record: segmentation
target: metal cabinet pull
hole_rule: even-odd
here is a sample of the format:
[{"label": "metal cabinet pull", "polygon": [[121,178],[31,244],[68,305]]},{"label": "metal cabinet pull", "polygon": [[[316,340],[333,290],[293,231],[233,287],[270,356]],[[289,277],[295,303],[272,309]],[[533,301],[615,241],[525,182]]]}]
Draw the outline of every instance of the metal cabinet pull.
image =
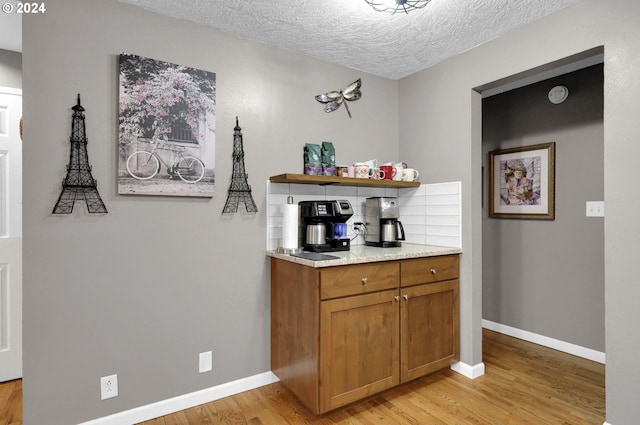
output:
[{"label": "metal cabinet pull", "polygon": [[362,278],[362,285],[364,285],[368,282],[368,278],[364,277],[366,278]]},{"label": "metal cabinet pull", "polygon": [[408,294],[404,294],[403,297],[406,301],[407,300],[409,299],[409,295]]},{"label": "metal cabinet pull", "polygon": [[400,299],[400,296],[398,295],[397,295],[393,298],[397,301],[401,300]]},{"label": "metal cabinet pull", "polygon": [[437,270],[433,268],[429,270],[431,271],[430,272],[435,275],[437,271]]}]

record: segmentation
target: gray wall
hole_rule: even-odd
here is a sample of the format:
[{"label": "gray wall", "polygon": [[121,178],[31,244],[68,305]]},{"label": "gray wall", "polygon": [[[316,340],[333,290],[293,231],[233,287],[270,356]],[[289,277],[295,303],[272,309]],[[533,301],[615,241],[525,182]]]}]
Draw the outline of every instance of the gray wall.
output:
[{"label": "gray wall", "polygon": [[470,365],[482,361],[482,208],[481,165],[485,163],[482,154],[482,98],[478,91],[502,85],[506,78],[533,70],[537,73],[553,66],[554,62],[604,45],[604,195],[607,215],[604,221],[606,372],[607,422],[613,425],[634,425],[640,415],[640,367],[636,358],[640,348],[640,336],[637,331],[640,314],[637,304],[640,294],[637,278],[640,267],[636,254],[640,238],[640,224],[637,220],[638,200],[631,196],[626,182],[634,181],[636,172],[629,162],[640,156],[640,128],[637,117],[640,106],[640,81],[637,77],[640,66],[640,4],[632,0],[613,0],[605,2],[585,0],[418,73],[400,81],[400,157],[415,158],[415,166],[424,171],[427,181],[440,181],[456,178],[462,181],[463,229],[463,253],[461,259],[461,358]]},{"label": "gray wall", "polygon": [[[604,325],[604,222],[602,218],[585,217],[585,201],[604,200],[603,115],[603,65],[598,65],[487,98],[483,100],[483,154],[485,170],[485,192],[483,220],[483,318],[488,320],[600,351],[605,350]],[[556,142],[556,209],[555,221],[488,218],[488,195],[489,167],[486,153],[493,150],[526,146],[550,142]],[[547,92],[559,83],[569,87],[570,97],[556,106],[547,100]]]},{"label": "gray wall", "polygon": [[[397,157],[397,82],[373,76],[185,22],[157,15],[113,1],[59,0],[38,17],[24,16],[23,30],[24,113],[34,125],[25,126],[24,173],[24,425],[70,425],[270,370],[269,269],[266,255],[266,181],[270,175],[302,171],[302,150],[305,142],[333,141],[339,163],[350,163],[360,159]],[[216,164],[216,196],[212,199],[162,198],[116,195],[117,149],[117,56],[121,51],[217,72]],[[101,196],[110,212],[104,216],[90,216],[79,202],[70,216],[51,216],[68,163],[70,120],[77,93],[81,93],[86,115],[89,157]],[[260,213],[221,215],[232,171],[233,130],[237,114],[243,131],[246,169]],[[345,85],[362,76],[363,98],[351,104],[352,120],[343,108],[327,115],[313,96]],[[99,377],[118,373],[119,397],[100,402]],[[198,353],[213,349],[213,373],[198,374]]]},{"label": "gray wall", "polygon": [[[175,20],[160,17],[114,2],[65,0],[38,17],[25,15],[23,44],[24,114],[41,125],[25,127],[25,142],[24,243],[24,391],[25,425],[75,423],[268,370],[268,270],[264,253],[264,214],[220,217],[227,185],[222,182],[213,201],[115,196],[116,148],[116,54],[125,51],[218,72],[217,176],[230,176],[233,117],[239,114],[245,133],[246,161],[258,206],[264,209],[264,181],[270,174],[299,171],[301,144],[311,140],[332,140],[344,153],[340,162],[352,162],[366,152],[379,156],[410,158],[412,165],[424,172],[424,181],[463,181],[463,251],[461,267],[461,358],[471,366],[481,362],[482,277],[481,142],[482,107],[477,88],[601,45],[605,48],[604,126],[605,260],[605,320],[607,363],[607,421],[613,425],[633,425],[640,415],[640,367],[635,359],[640,346],[636,323],[640,322],[637,250],[640,239],[636,199],[629,197],[626,182],[636,179],[628,158],[640,158],[640,128],[636,122],[640,103],[640,5],[634,0],[586,0],[396,83],[362,74],[364,97],[353,105],[354,120],[334,114],[320,114],[312,96],[361,75],[350,70]],[[89,153],[102,196],[111,212],[105,217],[89,217],[80,207],[69,217],[51,217],[68,156],[69,109],[79,91],[83,94],[90,140]],[[118,372],[122,395],[106,402],[99,402],[98,377]],[[214,349],[214,374],[197,375],[197,352]],[[198,248],[184,252],[173,247],[186,245]]]},{"label": "gray wall", "polygon": [[0,86],[15,88],[22,88],[22,57],[21,53],[8,50],[0,49]]}]

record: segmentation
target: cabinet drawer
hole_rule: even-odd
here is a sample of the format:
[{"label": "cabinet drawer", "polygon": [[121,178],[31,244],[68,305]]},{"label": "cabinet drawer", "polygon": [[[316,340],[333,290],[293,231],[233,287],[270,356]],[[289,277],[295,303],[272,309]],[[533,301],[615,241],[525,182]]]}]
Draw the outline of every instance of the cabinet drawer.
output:
[{"label": "cabinet drawer", "polygon": [[405,260],[401,262],[401,287],[409,286],[424,283],[428,283],[454,279],[459,277],[459,255],[449,255],[447,256],[437,256],[417,259]]},{"label": "cabinet drawer", "polygon": [[320,277],[321,299],[326,299],[396,288],[399,286],[400,265],[396,262],[381,262],[379,263],[371,263],[359,265],[354,265],[333,267],[321,270]]}]

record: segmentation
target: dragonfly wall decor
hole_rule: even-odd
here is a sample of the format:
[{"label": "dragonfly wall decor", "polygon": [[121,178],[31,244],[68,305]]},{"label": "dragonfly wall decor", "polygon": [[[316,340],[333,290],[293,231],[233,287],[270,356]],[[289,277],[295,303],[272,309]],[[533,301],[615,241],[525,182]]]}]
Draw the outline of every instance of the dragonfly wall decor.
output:
[{"label": "dragonfly wall decor", "polygon": [[348,115],[351,119],[351,114],[346,101],[354,101],[360,99],[362,95],[360,90],[361,86],[361,79],[359,79],[348,85],[344,90],[338,91],[330,91],[324,94],[314,96],[317,101],[325,104],[324,111],[328,113],[338,109],[343,102]]}]

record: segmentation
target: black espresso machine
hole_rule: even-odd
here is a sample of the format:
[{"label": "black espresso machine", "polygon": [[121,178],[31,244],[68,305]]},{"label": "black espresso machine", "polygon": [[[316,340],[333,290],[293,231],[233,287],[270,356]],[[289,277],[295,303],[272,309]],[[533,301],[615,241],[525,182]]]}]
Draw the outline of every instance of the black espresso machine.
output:
[{"label": "black espresso machine", "polygon": [[342,251],[348,251],[350,248],[350,240],[347,234],[347,227],[346,222],[353,214],[353,210],[348,200],[335,200],[323,201],[300,201],[299,239],[301,247],[306,251],[319,252]]}]

